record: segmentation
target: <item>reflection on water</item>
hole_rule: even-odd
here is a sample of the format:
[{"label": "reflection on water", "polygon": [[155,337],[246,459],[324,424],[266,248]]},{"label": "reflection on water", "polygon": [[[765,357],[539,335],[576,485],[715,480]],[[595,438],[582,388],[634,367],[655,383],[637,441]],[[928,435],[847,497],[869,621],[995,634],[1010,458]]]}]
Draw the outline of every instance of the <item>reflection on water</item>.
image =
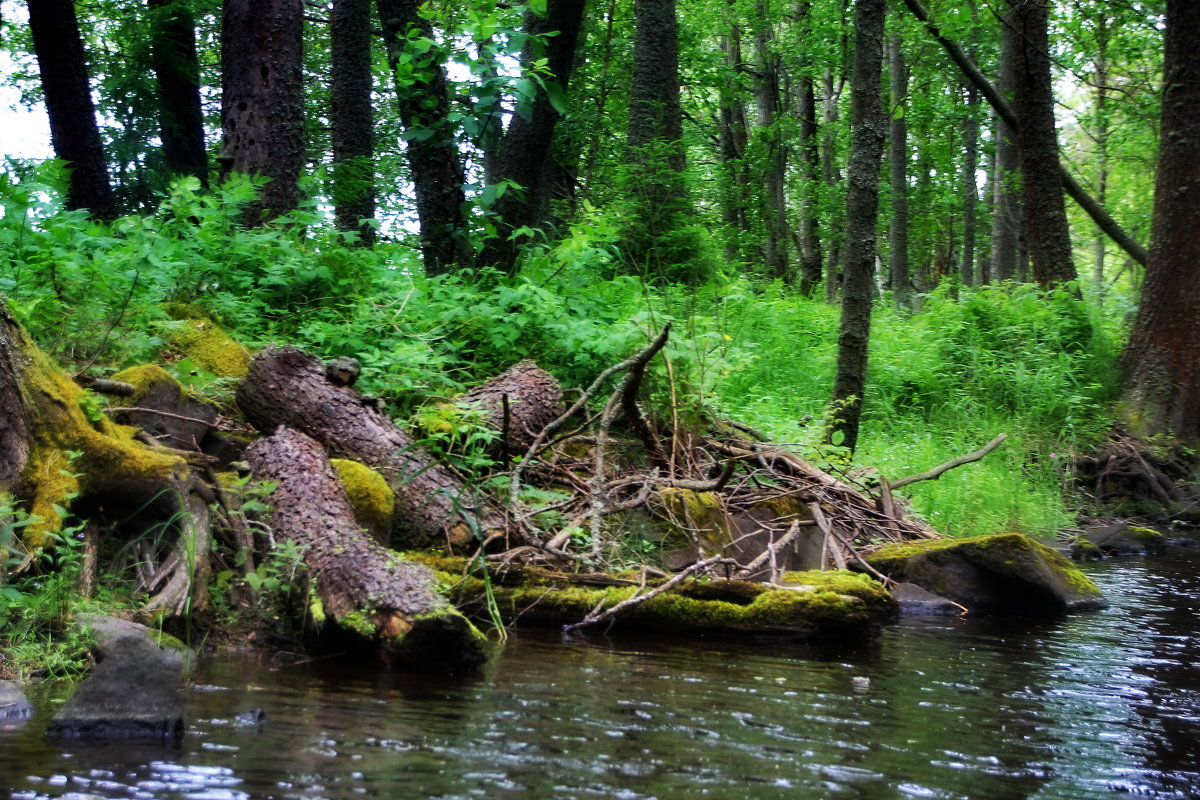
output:
[{"label": "reflection on water", "polygon": [[222,654],[203,665],[188,693],[188,731],[179,750],[121,743],[50,748],[40,732],[64,696],[63,687],[40,687],[34,695],[39,715],[22,728],[0,731],[0,783],[16,798],[350,798],[371,797],[604,798],[783,797],[866,798],[1085,798],[1123,793],[1193,798],[1200,788],[1200,673],[1194,663],[1200,560],[1130,562],[1096,567],[1093,574],[1113,603],[1111,610],[1048,623],[937,620],[904,623],[869,644],[826,646],[621,639],[562,643],[551,634],[516,635],[479,676],[460,681],[397,675],[333,661],[286,665],[248,654]]}]

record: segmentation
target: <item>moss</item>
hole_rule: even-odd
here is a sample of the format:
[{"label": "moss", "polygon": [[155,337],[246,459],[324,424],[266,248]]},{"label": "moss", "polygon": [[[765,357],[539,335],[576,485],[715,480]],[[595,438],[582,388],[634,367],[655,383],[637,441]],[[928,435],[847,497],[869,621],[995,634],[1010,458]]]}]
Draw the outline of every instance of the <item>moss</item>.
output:
[{"label": "moss", "polygon": [[309,592],[308,613],[315,627],[320,627],[324,625],[327,619],[323,602],[316,592]]},{"label": "moss", "polygon": [[677,547],[685,542],[697,540],[703,552],[710,553],[722,552],[733,539],[731,522],[718,495],[712,492],[698,492],[689,489],[675,488],[664,488],[659,491],[652,505],[657,515],[672,527],[663,540],[664,547]]},{"label": "moss", "polygon": [[[230,338],[227,333],[209,318],[202,316],[187,316],[182,318],[176,317],[180,323],[167,329],[164,335],[171,345],[184,353],[202,367],[218,377],[242,378],[247,374],[251,356],[247,348]],[[194,309],[173,307],[168,310],[174,312],[194,311]]]},{"label": "moss", "polygon": [[1161,547],[1165,545],[1166,537],[1159,531],[1149,528],[1138,526],[1128,526],[1127,532],[1145,546],[1152,548]]},{"label": "moss", "polygon": [[356,522],[378,539],[386,540],[391,527],[394,513],[395,496],[387,481],[379,472],[358,462],[344,459],[332,459],[331,462],[335,468],[352,506]]},{"label": "moss", "polygon": [[362,611],[353,611],[342,616],[338,617],[336,621],[338,625],[346,630],[363,637],[370,638],[375,636],[376,632],[376,628],[370,619],[368,614]]},{"label": "moss", "polygon": [[134,387],[134,393],[126,401],[128,405],[135,406],[139,404],[153,388],[163,385],[173,386],[179,394],[183,394],[183,388],[168,372],[158,365],[148,364],[128,368],[120,371],[112,376],[112,380],[127,383]]},{"label": "moss", "polygon": [[60,509],[65,509],[76,494],[117,495],[181,480],[187,465],[179,458],[144,446],[133,439],[134,429],[112,423],[104,414],[89,413],[88,395],[22,334],[21,347],[26,363],[22,373],[22,388],[31,434],[30,458],[20,480],[21,494],[28,498],[30,513],[39,516],[39,521],[23,529],[23,539],[30,548],[37,549],[51,544],[62,523]]}]

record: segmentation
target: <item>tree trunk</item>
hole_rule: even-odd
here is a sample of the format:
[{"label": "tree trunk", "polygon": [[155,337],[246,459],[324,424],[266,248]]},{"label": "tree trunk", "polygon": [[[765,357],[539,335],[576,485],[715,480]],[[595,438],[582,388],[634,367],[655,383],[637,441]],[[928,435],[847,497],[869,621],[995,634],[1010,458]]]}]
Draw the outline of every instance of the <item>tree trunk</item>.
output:
[{"label": "tree trunk", "polygon": [[369,245],[375,240],[375,230],[371,222],[375,217],[374,115],[372,101],[371,0],[333,0],[330,17],[331,59],[330,115],[333,158],[333,198],[336,224],[340,230],[358,232],[360,244]]},{"label": "tree trunk", "polygon": [[268,348],[253,357],[248,375],[238,384],[237,403],[253,426],[268,433],[280,426],[292,427],[317,440],[334,457],[352,459],[384,472],[395,494],[395,521],[392,539],[404,547],[446,546],[464,549],[480,535],[506,528],[501,513],[481,498],[474,497],[457,476],[434,461],[415,441],[377,410],[363,402],[354,390],[328,382],[321,361],[294,348]]},{"label": "tree trunk", "polygon": [[[1097,50],[1093,80],[1096,87],[1096,131],[1094,136],[1096,148],[1094,156],[1096,169],[1096,201],[1102,205],[1106,202],[1109,173],[1109,140],[1110,134],[1108,102],[1108,20],[1102,11],[1097,17]],[[1102,230],[1098,229],[1093,244],[1093,287],[1100,292],[1104,286],[1105,262],[1107,240]]]},{"label": "tree trunk", "polygon": [[1168,0],[1160,140],[1150,254],[1133,333],[1122,357],[1129,417],[1135,433],[1143,436],[1169,433],[1179,437],[1191,448],[1200,443],[1200,293],[1200,143],[1195,135],[1200,129],[1200,21],[1200,6],[1190,0]]},{"label": "tree trunk", "polygon": [[39,68],[51,133],[51,141],[56,157],[70,165],[71,170],[66,203],[68,209],[87,209],[98,218],[107,220],[116,217],[117,207],[107,171],[106,160],[95,114],[88,75],[86,58],[73,0],[28,0],[29,24]]},{"label": "tree trunk", "polygon": [[[1006,115],[1000,114],[996,123],[995,168],[993,176],[993,202],[991,279],[996,282],[1015,279],[1018,274],[1018,252],[1022,226],[1019,153],[1017,147],[1016,131]],[[1016,36],[1009,25],[1002,25],[999,91],[1010,95],[1015,89],[1014,63],[1018,56]]]},{"label": "tree trunk", "polygon": [[766,151],[762,174],[763,193],[760,205],[764,235],[763,242],[763,259],[766,277],[792,281],[789,259],[787,212],[785,191],[787,164],[787,152],[780,129],[781,63],[779,55],[775,52],[775,39],[771,18],[761,0],[756,7],[757,12],[755,42],[757,60],[755,80],[755,95],[759,124],[759,136],[764,142]]},{"label": "tree trunk", "polygon": [[974,273],[975,255],[975,244],[977,224],[976,213],[978,198],[978,186],[976,180],[976,174],[978,162],[978,145],[979,123],[976,114],[979,103],[978,93],[973,87],[967,86],[966,116],[964,122],[964,158],[962,180],[963,202],[963,230],[962,253],[960,264],[962,282],[964,286],[972,286],[978,284]]},{"label": "tree trunk", "polygon": [[509,181],[515,184],[497,198],[492,208],[497,226],[495,236],[486,243],[479,259],[481,264],[495,266],[509,273],[515,271],[518,253],[517,242],[510,238],[517,229],[541,225],[548,199],[545,195],[547,183],[546,169],[552,160],[551,151],[556,124],[561,115],[560,108],[565,99],[575,58],[586,0],[550,0],[545,16],[540,16],[531,11],[526,14],[525,28],[530,37],[540,37],[553,32],[542,49],[535,38],[529,39],[522,57],[525,69],[531,70],[536,59],[545,58],[549,74],[544,76],[556,96],[553,100],[544,86],[538,86],[533,103],[513,115],[501,144],[495,181]]},{"label": "tree trunk", "polygon": [[721,183],[722,217],[728,229],[725,251],[726,260],[732,263],[741,260],[745,255],[744,250],[750,231],[747,209],[750,192],[750,183],[746,159],[748,124],[741,88],[737,76],[743,68],[740,39],[740,21],[735,20],[731,23],[729,32],[721,37],[721,47],[728,77],[721,86],[717,124],[723,176]]},{"label": "tree trunk", "polygon": [[814,79],[806,73],[800,80],[797,111],[803,175],[803,187],[801,195],[798,240],[800,259],[800,291],[805,296],[812,296],[821,282],[823,269],[821,249],[818,231],[818,211],[821,176],[820,167],[820,155]]},{"label": "tree trunk", "polygon": [[430,568],[408,561],[374,541],[355,523],[350,503],[327,456],[316,441],[293,429],[282,427],[271,436],[254,442],[246,453],[256,477],[276,484],[270,495],[272,531],[303,548],[303,559],[321,604],[321,617],[335,621],[346,631],[380,647],[383,657],[394,665],[428,671],[451,672],[476,666],[484,660],[481,634],[439,594],[436,578]]},{"label": "tree trunk", "polygon": [[300,199],[298,180],[304,165],[304,101],[302,71],[303,20],[301,0],[225,0],[222,27],[222,119],[224,138],[221,161],[227,171],[260,175],[271,180],[262,188],[259,201],[246,210],[245,221],[252,226],[294,210]]},{"label": "tree trunk", "polygon": [[[376,0],[390,69],[393,75],[401,120],[405,130],[406,154],[416,197],[416,208],[420,229],[421,250],[426,273],[432,275],[449,273],[468,262],[467,222],[463,214],[465,175],[455,136],[455,127],[450,121],[450,101],[445,70],[440,60],[442,50],[435,44],[431,23],[418,12],[421,4],[414,0]],[[408,46],[411,38],[432,46],[420,52]]]},{"label": "tree trunk", "polygon": [[910,304],[912,291],[908,255],[908,158],[906,109],[908,86],[908,74],[903,55],[900,34],[891,35],[888,46],[892,110],[889,134],[889,160],[891,203],[891,219],[889,230],[890,282],[896,306],[906,307]]},{"label": "tree trunk", "polygon": [[201,101],[199,68],[194,19],[189,4],[181,0],[148,0],[151,17],[153,67],[158,88],[160,134],[165,168],[172,174],[195,176],[205,188],[208,184],[208,168]]},{"label": "tree trunk", "polygon": [[830,441],[842,434],[841,445],[853,452],[856,446],[865,387],[871,312],[871,282],[876,256],[879,173],[887,124],[883,112],[880,90],[883,52],[884,0],[858,0],[855,11],[855,42],[852,84],[852,150],[847,175],[847,248],[838,349],[838,362],[832,401],[833,417],[830,422]]},{"label": "tree trunk", "polygon": [[[840,86],[835,89],[835,80],[832,68],[826,67],[823,73],[823,94],[822,145],[821,149],[822,173],[826,189],[831,193],[836,191],[842,179],[837,167],[836,152],[837,148],[838,98],[842,92]],[[840,284],[845,221],[844,216],[834,213],[829,220],[830,234],[827,238],[828,253],[825,263],[825,298],[828,303],[835,302]]]},{"label": "tree trunk", "polygon": [[1015,60],[1015,105],[1019,122],[1018,143],[1027,234],[1034,279],[1043,286],[1075,280],[1076,276],[1065,208],[1054,113],[1054,101],[1051,79],[1048,28],[1048,8],[1045,0],[1009,0],[1011,8],[1008,18],[1018,42],[1018,56]]}]

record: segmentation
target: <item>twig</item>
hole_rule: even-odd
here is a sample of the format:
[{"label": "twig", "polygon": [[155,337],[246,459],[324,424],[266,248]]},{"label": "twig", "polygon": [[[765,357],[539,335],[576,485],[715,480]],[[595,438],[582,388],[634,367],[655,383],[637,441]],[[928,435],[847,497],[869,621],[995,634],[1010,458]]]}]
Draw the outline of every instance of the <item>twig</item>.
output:
[{"label": "twig", "polygon": [[209,427],[216,427],[214,422],[160,410],[151,408],[135,407],[113,407],[104,409],[107,413],[138,412],[148,413],[205,425]]},{"label": "twig", "polygon": [[801,521],[795,519],[783,537],[770,544],[766,550],[738,572],[738,577],[750,578],[769,558],[772,562],[772,581],[774,581],[775,571],[774,564],[777,552],[793,541],[798,534],[801,527]]},{"label": "twig", "polygon": [[949,470],[981,459],[1000,445],[1007,438],[1007,434],[1002,433],[985,446],[969,454],[953,459],[927,471],[907,476],[890,482],[890,489],[894,490],[920,481],[936,479]]},{"label": "twig", "polygon": [[731,459],[726,461],[719,476],[713,480],[701,481],[681,479],[667,481],[670,487],[690,490],[697,492],[711,492],[718,491],[724,487],[732,476],[736,465],[736,459]]},{"label": "twig", "polygon": [[580,629],[609,619],[624,610],[642,603],[672,588],[694,573],[718,564],[736,564],[735,560],[722,556],[713,557],[694,563],[665,582],[643,594],[635,594],[603,611],[594,608],[582,621],[563,627],[562,634],[568,635]]},{"label": "twig", "polygon": [[[823,534],[821,568],[825,569],[826,555],[830,555],[837,569],[846,569],[845,558],[841,548],[842,542],[835,534],[819,503],[814,502],[807,505],[815,522]],[[834,546],[830,547],[831,541]]]}]

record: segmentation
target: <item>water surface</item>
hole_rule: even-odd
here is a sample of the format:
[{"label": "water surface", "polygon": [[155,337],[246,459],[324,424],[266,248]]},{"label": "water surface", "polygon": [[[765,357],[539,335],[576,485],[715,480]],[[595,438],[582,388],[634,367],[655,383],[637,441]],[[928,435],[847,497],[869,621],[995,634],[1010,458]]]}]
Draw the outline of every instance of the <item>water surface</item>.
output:
[{"label": "water surface", "polygon": [[[1113,606],[1110,610],[1039,623],[945,619],[902,623],[869,642],[823,646],[736,641],[599,638],[562,642],[554,633],[517,633],[482,672],[468,679],[434,679],[393,674],[359,663],[225,652],[203,663],[187,691],[187,733],[180,749],[124,743],[51,747],[40,733],[65,696],[65,687],[42,686],[32,693],[39,715],[23,726],[0,731],[0,782],[16,798],[473,798],[906,798],[1090,798],[1126,794],[1160,797],[1200,797],[1200,671],[1195,665],[1200,558],[1124,561],[1091,569]],[[256,724],[245,712],[262,708],[266,719]]]}]

